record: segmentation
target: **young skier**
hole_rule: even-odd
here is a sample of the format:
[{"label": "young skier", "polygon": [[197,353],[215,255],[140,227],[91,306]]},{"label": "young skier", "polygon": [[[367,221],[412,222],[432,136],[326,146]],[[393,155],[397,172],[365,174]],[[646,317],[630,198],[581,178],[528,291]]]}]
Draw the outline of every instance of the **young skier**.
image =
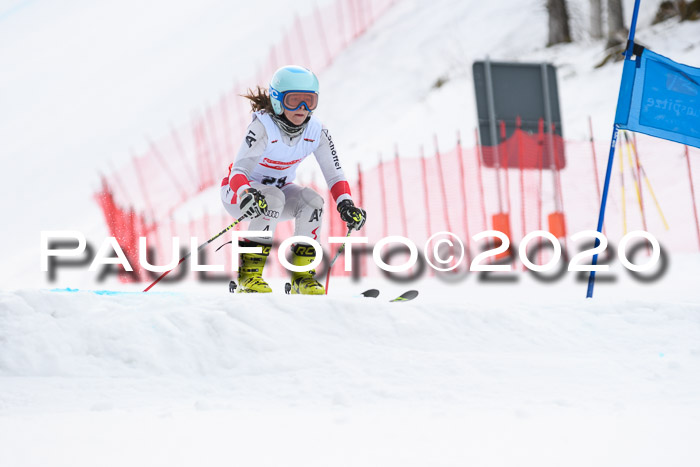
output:
[{"label": "young skier", "polygon": [[[313,153],[321,169],[341,217],[350,229],[360,230],[366,221],[366,211],[354,205],[348,184],[329,133],[312,113],[317,108],[319,88],[318,78],[309,70],[298,66],[285,66],[275,72],[270,82],[269,93],[258,86],[256,91],[249,90],[245,97],[251,101],[252,119],[234,162],[229,167],[228,177],[224,178],[221,187],[221,198],[228,213],[236,219],[246,212],[250,220],[249,230],[274,232],[277,222],[295,219],[295,236],[304,236],[320,241],[323,198],[313,190],[293,183],[298,165],[308,156]],[[238,292],[267,293],[272,291],[261,275],[273,242],[271,237],[254,237],[241,240],[240,246],[263,248],[260,254],[244,253],[240,255]],[[314,277],[314,271],[292,273],[291,294],[325,294],[324,288]],[[298,243],[292,246],[292,264],[296,266],[309,265],[315,258],[315,251],[309,244]]]}]

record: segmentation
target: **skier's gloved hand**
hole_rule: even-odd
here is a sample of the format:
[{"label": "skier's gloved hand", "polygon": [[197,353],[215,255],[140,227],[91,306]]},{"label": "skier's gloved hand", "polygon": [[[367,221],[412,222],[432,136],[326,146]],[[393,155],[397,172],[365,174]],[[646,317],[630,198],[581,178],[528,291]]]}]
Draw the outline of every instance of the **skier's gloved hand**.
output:
[{"label": "skier's gloved hand", "polygon": [[340,214],[341,219],[346,222],[349,229],[360,230],[366,222],[366,213],[364,209],[355,206],[352,200],[347,199],[340,202],[337,207]]},{"label": "skier's gloved hand", "polygon": [[240,210],[250,218],[256,218],[264,214],[267,208],[267,203],[262,193],[254,188],[246,188],[241,194],[239,205]]}]

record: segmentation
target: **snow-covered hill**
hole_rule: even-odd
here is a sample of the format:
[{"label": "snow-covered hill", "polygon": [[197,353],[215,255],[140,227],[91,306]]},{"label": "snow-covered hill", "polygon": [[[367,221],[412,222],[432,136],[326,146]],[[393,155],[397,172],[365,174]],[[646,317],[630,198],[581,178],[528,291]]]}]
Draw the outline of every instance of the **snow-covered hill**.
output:
[{"label": "snow-covered hill", "polygon": [[160,465],[351,466],[372,465],[393,466],[458,465],[617,466],[694,465],[700,453],[694,438],[700,426],[700,306],[686,287],[697,278],[697,273],[676,278],[677,300],[655,299],[642,289],[635,301],[607,296],[586,303],[566,285],[546,296],[529,281],[506,298],[464,285],[462,294],[433,280],[421,283],[422,296],[407,304],[386,303],[388,285],[377,300],[349,296],[362,289],[350,283],[335,283],[336,297],[241,296],[204,292],[116,295],[36,291],[0,292],[0,464],[13,466]]}]

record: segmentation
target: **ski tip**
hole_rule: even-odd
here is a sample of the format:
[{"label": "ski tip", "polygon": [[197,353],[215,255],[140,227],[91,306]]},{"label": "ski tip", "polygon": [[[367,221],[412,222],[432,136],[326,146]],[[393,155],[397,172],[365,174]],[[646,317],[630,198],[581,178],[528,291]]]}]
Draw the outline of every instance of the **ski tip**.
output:
[{"label": "ski tip", "polygon": [[363,297],[374,298],[378,297],[380,293],[378,289],[369,289],[361,293],[361,294]]},{"label": "ski tip", "polygon": [[390,301],[391,302],[404,302],[412,300],[416,298],[419,294],[420,293],[416,290],[409,290],[398,297]]},{"label": "ski tip", "polygon": [[291,283],[287,282],[284,287],[285,293],[286,294],[290,294],[291,292],[291,287],[292,289]]}]

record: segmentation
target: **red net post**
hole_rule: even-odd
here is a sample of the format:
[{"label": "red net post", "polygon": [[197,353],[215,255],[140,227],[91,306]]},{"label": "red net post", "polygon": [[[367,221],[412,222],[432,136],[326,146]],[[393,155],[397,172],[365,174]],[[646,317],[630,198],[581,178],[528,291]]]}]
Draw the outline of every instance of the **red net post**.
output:
[{"label": "red net post", "polygon": [[364,205],[363,190],[363,174],[360,163],[358,163],[357,168],[358,178],[357,182],[358,190],[357,197],[359,205],[362,206]]},{"label": "red net post", "polygon": [[[356,195],[359,206],[366,208],[364,195],[363,172],[360,163],[358,163],[357,168],[357,191]],[[366,255],[363,255],[363,261],[359,262],[360,266],[360,270],[359,274],[363,277],[367,275],[368,270],[366,265],[367,259]]]},{"label": "red net post", "polygon": [[279,63],[277,51],[277,46],[273,44],[270,49],[269,58],[269,69],[271,70],[275,70],[279,67]]},{"label": "red net post", "polygon": [[[550,231],[555,237],[564,239],[565,248],[567,244],[565,214],[563,199],[561,176],[561,167],[563,166],[563,162],[560,157],[558,149],[561,146],[555,142],[552,149],[553,151],[554,163],[553,168],[556,172],[556,185],[555,187],[556,191],[555,196],[559,199],[558,204],[561,210],[553,212],[548,218]],[[554,133],[555,129],[554,124],[552,124],[550,130],[554,139],[555,135]]]},{"label": "red net post", "polygon": [[358,17],[356,5],[356,0],[347,0],[348,5],[348,9],[350,13],[351,23],[351,27],[352,31],[351,36],[353,40],[359,36]]},{"label": "red net post", "polygon": [[[590,141],[591,150],[593,167],[594,177],[598,202],[600,203],[601,199],[601,194],[600,181],[597,162],[597,157],[596,153],[595,142],[592,124],[592,119],[589,115],[588,119],[589,123]],[[603,233],[605,233],[605,226],[603,226]]]},{"label": "red net post", "polygon": [[[118,171],[117,172],[110,163],[111,176],[110,174],[110,180],[115,182],[117,187],[121,193],[123,199],[128,205],[132,206],[134,205],[133,201],[130,196],[129,192],[126,188]],[[102,177],[103,183],[107,183],[104,177]]]},{"label": "red net post", "polygon": [[593,165],[593,169],[595,181],[596,186],[597,198],[600,202],[601,197],[600,182],[598,172],[597,160],[596,153],[594,137],[591,117],[589,116],[588,120],[589,122],[590,140],[592,159]]},{"label": "red net post", "polygon": [[[544,157],[545,152],[544,137],[544,121],[541,117],[538,121],[538,140],[540,149],[538,153],[538,159],[539,165],[538,169],[539,173],[538,188],[538,207],[537,211],[538,223],[538,230],[543,230],[543,179]],[[543,264],[543,249],[539,248],[539,264]]]},{"label": "red net post", "polygon": [[387,203],[386,183],[385,176],[384,164],[382,160],[381,154],[379,154],[379,162],[378,167],[379,173],[380,195],[382,203],[383,225],[383,237],[388,237],[388,229],[389,215]]},{"label": "red net post", "polygon": [[285,58],[287,63],[295,63],[296,61],[292,53],[290,45],[291,40],[289,36],[290,36],[290,32],[286,31],[283,37],[282,42],[284,48]]},{"label": "red net post", "polygon": [[[228,161],[232,161],[234,157],[233,143],[231,137],[232,129],[229,114],[229,109],[227,103],[227,96],[225,94],[221,96],[219,104],[223,128],[224,140],[224,148],[222,160],[223,163],[221,167],[226,166]],[[217,166],[217,171],[221,169]]]},{"label": "red net post", "polygon": [[134,167],[136,176],[138,180],[145,201],[146,207],[151,216],[155,217],[153,206],[150,199],[148,187],[146,183],[146,179],[140,168],[138,161],[138,157],[132,152],[132,163]]},{"label": "red net post", "polygon": [[[492,216],[493,230],[499,231],[505,234],[510,240],[511,234],[509,214],[505,213],[497,213]],[[496,260],[509,257],[511,253],[512,248],[495,256]],[[500,239],[495,239],[494,244],[495,248],[499,247],[503,244]]]},{"label": "red net post", "polygon": [[[233,94],[231,102],[234,107],[234,111],[238,116],[238,125],[241,130],[245,129],[249,123],[246,120],[246,116],[249,110],[249,108],[245,105],[248,101],[239,95],[245,93],[245,88],[240,87],[238,83],[236,83]],[[259,84],[262,81],[258,81]]]},{"label": "red net post", "polygon": [[193,135],[196,151],[196,156],[199,179],[198,191],[202,191],[209,185],[212,172],[212,168],[209,159],[209,147],[206,136],[206,133],[202,119],[195,117],[193,121]]},{"label": "red net post", "polygon": [[204,130],[208,136],[208,139],[210,151],[210,165],[209,163],[210,176],[213,176],[216,171],[216,169],[224,166],[224,160],[218,142],[215,120],[210,106],[207,106],[202,120]]},{"label": "red net post", "polygon": [[[179,180],[179,179],[172,170],[171,166],[165,161],[165,159],[154,142],[149,138],[149,145],[151,149],[151,154],[153,154],[164,172],[165,172],[171,183],[178,191],[183,202],[187,199],[187,192],[184,187],[184,186]],[[152,177],[155,174],[151,174]]]},{"label": "red net post", "polygon": [[346,15],[344,15],[343,10],[343,0],[337,0],[335,4],[337,15],[337,19],[339,35],[341,39],[341,46],[340,44],[341,49],[347,47],[348,40],[346,34],[345,19]]},{"label": "red net post", "polygon": [[689,153],[689,147],[685,144],[685,156],[687,165],[690,184],[690,191],[692,203],[694,217],[696,229],[699,244],[700,246],[700,223],[698,217],[698,213],[695,194],[693,179]]},{"label": "red net post", "polygon": [[430,238],[431,234],[430,208],[429,195],[427,176],[427,165],[423,147],[421,145],[420,152],[421,156],[422,172],[422,178],[424,197],[424,203],[426,223],[426,238]]},{"label": "red net post", "polygon": [[522,237],[525,237],[527,233],[525,207],[524,171],[522,131],[521,122],[521,117],[517,115],[516,122],[517,154],[519,171],[521,210],[521,221],[522,225],[521,227]]},{"label": "red net post", "polygon": [[466,243],[466,250],[467,263],[471,263],[471,239],[469,234],[468,211],[468,200],[466,188],[466,176],[464,166],[463,150],[462,149],[460,132],[457,131],[456,147],[460,181],[459,180],[460,194],[463,200],[462,221],[462,227]]},{"label": "red net post", "polygon": [[[641,165],[638,152],[636,133],[633,133],[632,145],[632,149],[634,156],[634,164],[632,168],[636,185],[637,194],[639,203],[643,228],[644,231],[648,231],[647,221],[643,198]],[[647,253],[651,256],[651,247],[648,242],[646,245]]]},{"label": "red net post", "polygon": [[[521,223],[521,239],[527,235],[526,215],[525,188],[524,176],[523,145],[522,124],[520,116],[516,116],[516,126],[517,152],[517,156],[519,171],[520,195]],[[523,265],[523,269],[525,269],[525,265]]]},{"label": "red net post", "polygon": [[367,23],[365,13],[364,0],[356,0],[355,2],[357,6],[358,16],[358,23],[359,29],[358,34],[362,34],[366,31],[367,27]]},{"label": "red net post", "polygon": [[170,130],[171,138],[173,141],[176,151],[181,163],[185,170],[188,174],[188,182],[191,187],[190,192],[195,192],[197,188],[197,181],[193,171],[190,164],[187,159],[186,151],[178,132],[171,123]]},{"label": "red net post", "polygon": [[509,179],[509,170],[510,164],[508,163],[510,158],[510,153],[508,150],[506,135],[506,128],[505,123],[502,119],[499,123],[500,127],[500,135],[501,141],[499,141],[499,150],[501,167],[505,174],[505,193],[507,204],[507,211],[509,215],[512,212],[511,207],[511,201]]},{"label": "red net post", "polygon": [[443,212],[448,231],[452,233],[452,230],[449,215],[449,209],[446,191],[446,186],[443,169],[442,158],[440,153],[438,144],[437,135],[434,135],[435,152],[438,165],[438,170],[439,182],[441,189]]},{"label": "red net post", "polygon": [[317,4],[314,7],[315,20],[317,25],[317,30],[321,38],[325,55],[325,62],[324,67],[329,66],[331,63],[333,58],[329,49],[328,41],[321,16]]},{"label": "red net post", "polygon": [[475,153],[478,170],[477,172],[478,176],[478,182],[480,194],[482,225],[486,229],[488,225],[487,216],[487,212],[485,204],[485,193],[483,179],[482,154],[481,150],[481,146],[478,133],[478,129],[475,129],[475,139],[476,149]]},{"label": "red net post", "polygon": [[305,38],[303,32],[304,29],[300,20],[298,16],[295,16],[295,31],[299,31],[299,36],[297,41],[299,44],[302,58],[304,62],[302,63],[307,67],[312,67],[311,60]]},{"label": "red net post", "polygon": [[404,237],[408,237],[407,220],[407,215],[406,211],[404,191],[403,186],[403,177],[398,149],[398,146],[395,146],[395,160],[397,176],[397,180],[399,189],[398,198],[401,212],[402,232]]}]

